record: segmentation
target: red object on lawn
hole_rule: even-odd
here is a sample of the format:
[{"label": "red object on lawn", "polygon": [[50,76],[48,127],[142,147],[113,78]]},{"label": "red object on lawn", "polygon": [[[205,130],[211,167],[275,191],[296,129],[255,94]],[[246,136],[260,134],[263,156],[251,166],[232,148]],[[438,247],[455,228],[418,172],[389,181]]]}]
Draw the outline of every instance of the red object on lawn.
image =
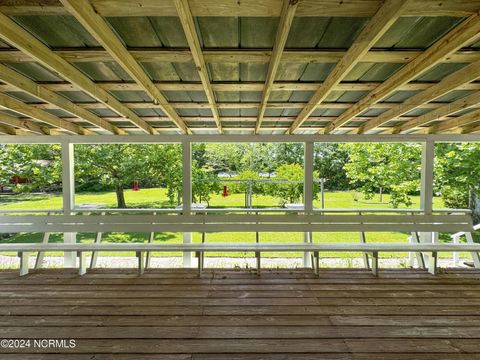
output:
[{"label": "red object on lawn", "polygon": [[139,186],[138,181],[135,180],[134,183],[133,191],[140,191],[140,190]]},{"label": "red object on lawn", "polygon": [[229,195],[228,192],[227,186],[225,186],[223,187],[223,191],[222,195],[223,197],[227,197]]},{"label": "red object on lawn", "polygon": [[13,176],[10,181],[10,183],[12,183],[16,185],[21,184],[23,184],[30,183],[30,179],[26,178],[24,178],[17,176]]}]

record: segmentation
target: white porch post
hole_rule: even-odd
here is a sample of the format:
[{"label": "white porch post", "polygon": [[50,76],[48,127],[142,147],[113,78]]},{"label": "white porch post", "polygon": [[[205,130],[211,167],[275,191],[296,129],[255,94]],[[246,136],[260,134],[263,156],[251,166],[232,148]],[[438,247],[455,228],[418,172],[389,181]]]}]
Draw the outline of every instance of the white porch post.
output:
[{"label": "white porch post", "polygon": [[434,167],[434,148],[435,144],[434,141],[430,141],[428,140],[422,144],[422,150],[421,173],[421,187],[420,208],[428,215],[432,214],[433,206],[433,189]]},{"label": "white porch post", "polygon": [[[314,152],[314,142],[305,142],[304,147],[304,214],[311,214],[313,210],[313,190]],[[305,267],[311,267],[311,257],[309,252],[304,252],[303,265]],[[310,232],[304,232],[304,242],[309,243],[313,241],[312,236],[314,235]]]},{"label": "white porch post", "polygon": [[[75,185],[74,170],[74,145],[66,141],[61,144],[62,174],[62,184],[63,206],[63,211],[64,215],[71,215],[74,208]],[[64,257],[64,267],[69,267],[71,268],[76,267],[76,252],[65,252]],[[64,233],[64,243],[76,243],[76,233],[68,232]]]},{"label": "white porch post", "polygon": [[[192,192],[192,183],[191,144],[189,141],[183,141],[182,144],[182,167],[183,171],[182,184],[182,215],[187,216],[191,214]],[[192,252],[184,252],[183,257],[183,267],[192,267]],[[184,232],[183,235],[183,243],[192,243],[192,232]]]},{"label": "white porch post", "polygon": [[[435,141],[427,140],[422,145],[421,177],[420,205],[420,209],[424,211],[425,215],[431,215],[433,208],[433,192],[434,170],[434,153]],[[432,232],[422,232],[420,235],[420,242],[433,242],[434,237]]]}]

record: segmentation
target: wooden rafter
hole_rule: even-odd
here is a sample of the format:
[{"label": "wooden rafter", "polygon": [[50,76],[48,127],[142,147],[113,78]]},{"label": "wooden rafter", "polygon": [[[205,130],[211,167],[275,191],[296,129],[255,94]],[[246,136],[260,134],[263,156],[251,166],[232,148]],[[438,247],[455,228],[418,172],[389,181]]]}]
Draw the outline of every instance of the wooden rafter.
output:
[{"label": "wooden rafter", "polygon": [[112,110],[127,119],[147,133],[155,133],[154,129],[144,122],[133,112],[124,106],[112,95],[97,85],[79,70],[62,58],[54,53],[49,48],[20,26],[0,12],[0,37],[12,45],[24,52],[43,65],[67,80],[83,91],[104,104]]},{"label": "wooden rafter", "polygon": [[[242,103],[218,103],[218,109],[258,109],[259,103],[257,102],[244,102]],[[303,102],[270,102],[267,107],[270,109],[301,109],[307,104]],[[171,103],[174,108],[181,109],[209,109],[209,104],[205,102],[200,103],[196,102],[189,103],[185,102]],[[152,103],[144,102],[125,102],[124,105],[130,109],[155,109],[156,105]],[[324,103],[317,108],[326,110],[341,109],[347,109],[355,103]],[[420,104],[417,108],[433,110],[452,104],[445,102],[436,102],[433,103]],[[87,103],[81,102],[76,104],[76,105],[85,109],[103,109],[106,107],[101,103]],[[399,103],[377,103],[372,106],[372,109],[391,109],[397,106]],[[49,103],[33,103],[32,106],[42,109],[58,109],[58,107]],[[358,116],[353,119],[365,119],[365,116]],[[480,105],[473,105],[470,107],[479,107]],[[317,117],[310,117],[307,121],[312,119]],[[331,120],[337,118],[332,116]],[[239,117],[237,118],[241,119],[244,117]]]},{"label": "wooden rafter", "polygon": [[424,104],[437,98],[455,89],[461,85],[472,81],[480,77],[480,60],[467,66],[446,77],[440,82],[399,104],[375,118],[375,119],[366,123],[366,124],[359,128],[358,133],[362,133],[367,132],[418,107],[420,104]]},{"label": "wooden rafter", "polygon": [[9,135],[18,135],[18,130],[13,127],[0,123],[0,134]]},{"label": "wooden rafter", "polygon": [[88,130],[56,116],[45,111],[26,104],[7,95],[0,93],[0,107],[11,110],[24,115],[58,128],[62,129],[72,134],[86,135],[90,135],[94,134],[92,131]]},{"label": "wooden rafter", "polygon": [[114,134],[125,135],[125,131],[113,126],[106,121],[89,111],[52,91],[47,89],[43,86],[36,83],[28,78],[9,68],[4,65],[0,64],[0,80],[11,85],[20,90],[27,92],[27,93],[53,105],[57,108],[61,109],[90,123]]},{"label": "wooden rafter", "polygon": [[182,119],[169,104],[167,100],[154,84],[141,66],[131,55],[111,28],[101,16],[97,14],[90,4],[88,0],[60,0],[69,11],[87,30],[107,51],[115,60],[142,88],[155,103],[159,104],[163,112],[167,114],[171,119],[175,123],[182,133],[190,133]]},{"label": "wooden rafter", "polygon": [[400,87],[416,78],[432,68],[445,58],[464,46],[480,38],[480,15],[476,14],[469,17],[447,34],[409,63],[396,72],[374,90],[355,104],[355,105],[343,113],[332,123],[325,129],[325,133],[329,133],[337,128],[342,126],[347,123],[355,116],[370,108],[372,104],[380,101],[398,90]]},{"label": "wooden rafter", "polygon": [[[242,49],[234,50],[225,50],[210,49],[202,51],[206,63],[224,63],[228,62],[239,63],[269,63],[272,53],[271,49],[259,50]],[[129,48],[129,52],[137,62],[145,63],[156,62],[167,62],[186,63],[194,61],[190,50],[178,49]],[[281,63],[336,63],[345,55],[346,51],[342,51],[323,49],[308,49],[302,50],[284,49],[281,58]],[[109,62],[114,60],[106,50],[95,48],[86,48],[82,49],[53,49],[54,53],[66,60],[73,63],[92,62]],[[407,63],[411,61],[421,53],[421,51],[407,50],[382,50],[372,49],[364,55],[362,61],[376,63]],[[473,49],[471,50],[461,50],[443,59],[441,63],[470,63],[480,59],[480,50]],[[0,49],[0,61],[31,62],[33,58],[15,49]]]},{"label": "wooden rafter", "polygon": [[[253,118],[257,120],[254,130],[278,131],[287,127],[290,133],[299,128],[309,132],[316,130],[327,134],[340,128],[353,133],[376,130],[387,134],[467,132],[477,126],[475,117],[480,106],[479,92],[449,103],[436,101],[441,95],[453,90],[480,90],[480,83],[475,64],[480,63],[480,51],[469,46],[480,40],[480,0],[461,5],[453,4],[459,0],[447,0],[442,3],[443,9],[462,8],[461,15],[469,17],[425,51],[390,49],[369,49],[365,52],[352,48],[347,51],[320,49],[284,49],[275,42],[273,51],[261,49],[202,49],[195,16],[204,16],[213,9],[218,10],[212,16],[223,16],[237,7],[236,16],[256,16],[265,11],[268,17],[283,17],[280,8],[295,0],[267,0],[259,4],[251,0],[243,0],[234,5],[228,0],[167,0],[160,2],[149,0],[138,0],[138,5],[146,7],[139,10],[115,0],[7,0],[0,2],[0,12],[12,14],[10,5],[20,4],[16,12],[28,3],[35,10],[40,3],[44,8],[37,13],[74,14],[84,26],[105,47],[67,49],[40,47],[29,31],[21,32],[29,26],[20,25],[0,13],[0,38],[20,49],[0,49],[0,62],[37,62],[70,82],[42,83],[33,81],[0,63],[0,93],[22,90],[43,102],[23,101],[28,109],[45,110],[51,115],[50,109],[66,110],[70,115],[56,117],[68,124],[81,125],[87,122],[115,134],[126,134],[125,129],[133,127],[128,121],[150,133],[161,131],[173,132],[177,123],[167,113],[157,116],[139,116],[137,109],[163,109],[166,104],[175,114],[182,109],[211,109],[212,115],[180,118],[188,133],[190,128],[211,130],[215,124],[221,130],[223,121],[227,129],[251,130]],[[180,17],[190,48],[127,48],[102,16],[110,11],[122,11],[128,7],[133,12],[151,10],[150,15],[161,9]],[[269,63],[266,82],[210,82],[205,63]],[[325,82],[274,82],[276,70],[281,62],[288,63],[317,63],[335,63],[342,73],[330,74]],[[202,81],[192,82],[168,82],[152,81],[140,62],[195,62]],[[135,82],[96,82],[76,76],[84,74],[71,63],[117,61],[133,77]],[[343,77],[358,61],[365,62],[406,64],[383,82],[342,82]],[[418,82],[417,78],[441,63],[465,63],[472,64],[464,71],[443,79],[440,83]],[[160,95],[165,91],[205,91],[209,102],[174,102],[160,101],[149,93],[148,89]],[[26,128],[26,124],[42,132],[66,133],[55,125],[53,129],[42,127],[42,120],[29,116],[3,125],[13,129],[18,134],[27,134],[32,131]],[[262,100],[246,102],[215,102],[221,91],[263,91]],[[315,102],[286,102],[281,91],[316,91],[317,96],[322,88],[325,96],[316,107]],[[430,11],[440,15],[439,7],[429,0],[405,0],[400,16],[409,16],[414,8],[420,10],[415,15]],[[324,102],[330,91],[367,91],[372,92],[356,103],[342,103],[350,93],[335,102]],[[131,91],[146,91],[152,98],[144,102],[118,101],[114,96],[110,102],[111,91]],[[265,109],[301,109],[310,111],[305,123],[298,123],[298,118],[290,116],[265,117]],[[325,4],[336,0],[317,1],[304,0],[299,3],[295,16],[324,9],[323,15],[341,10],[324,10]],[[387,97],[402,90],[423,91],[402,103],[380,103]],[[70,101],[56,91],[83,91],[96,98],[89,103]],[[359,15],[350,11],[365,7],[366,2],[355,0],[344,0],[340,6],[343,16],[350,17]],[[259,116],[225,116],[220,119],[219,109],[259,109]],[[398,1],[368,0],[371,16],[392,4],[401,7]],[[340,116],[310,116],[314,109],[346,109]],[[429,113],[417,117],[408,116],[409,111],[416,108],[429,109]],[[116,114],[108,117],[98,117],[95,109],[113,109]],[[361,116],[369,109],[387,109],[380,116]],[[149,80],[148,87],[131,73],[139,70]],[[474,112],[459,116],[455,114],[468,107]],[[359,55],[353,61],[347,60],[355,51]],[[50,6],[58,1],[63,1],[66,6]],[[383,24],[390,18],[377,15]],[[284,44],[289,31],[283,32]],[[109,8],[114,2],[119,9]],[[394,9],[390,8],[389,13],[394,17]],[[273,101],[273,95],[278,95],[278,101]],[[398,121],[394,129],[391,120]],[[277,38],[282,34],[280,24]],[[386,28],[377,23],[375,28]]]},{"label": "wooden rafter", "polygon": [[203,86],[203,89],[209,102],[210,108],[220,133],[222,133],[222,126],[218,109],[216,104],[215,95],[209,78],[208,71],[203,54],[199,38],[195,26],[194,20],[189,5],[188,0],[175,0],[175,4],[178,16],[182,25],[194,61]]},{"label": "wooden rafter", "polygon": [[477,123],[472,124],[463,128],[462,129],[461,133],[466,134],[472,133],[476,133],[480,132],[480,125],[477,121]]},{"label": "wooden rafter", "polygon": [[314,111],[320,103],[322,103],[329,94],[334,89],[362,58],[400,16],[404,10],[404,6],[407,0],[387,0],[376,13],[354,42],[344,56],[336,65],[310,100],[307,106],[301,111],[296,120],[289,130],[289,133],[293,133]]},{"label": "wooden rafter", "polygon": [[428,123],[442,118],[460,111],[480,104],[480,92],[476,92],[474,93],[459,99],[451,103],[446,104],[429,113],[419,116],[399,126],[394,129],[393,133],[400,133],[408,131],[416,127],[422,126],[428,124]]},{"label": "wooden rafter", "polygon": [[13,116],[0,112],[0,123],[7,126],[12,127],[18,128],[29,131],[34,134],[40,135],[49,134],[48,128],[43,128],[37,123],[33,121],[27,120],[19,119]]},{"label": "wooden rafter", "polygon": [[273,85],[280,63],[283,51],[286,44],[295,13],[298,6],[298,0],[283,0],[282,8],[273,48],[264,86],[255,129],[255,133],[258,133],[261,127],[268,101],[271,93],[273,89]]},{"label": "wooden rafter", "polygon": [[[215,91],[261,91],[263,87],[263,83],[243,83],[239,82],[233,83],[222,83],[213,83],[212,86]],[[315,91],[322,83],[306,83],[282,82],[273,84],[273,91]],[[203,91],[203,86],[199,83],[175,82],[163,83],[156,83],[156,85],[161,91]],[[377,82],[360,82],[356,83],[341,83],[334,87],[335,91],[369,91],[373,90],[381,84]],[[96,85],[107,91],[137,91],[142,89],[137,83],[114,82],[100,82]],[[69,83],[46,83],[41,86],[53,91],[79,91],[77,87]],[[432,82],[412,82],[399,87],[398,90],[405,91],[415,91],[424,90],[432,86]],[[459,87],[458,90],[480,90],[480,83],[470,83]],[[0,84],[0,91],[11,91],[14,87]],[[220,106],[221,102],[216,105]],[[175,104],[171,101],[170,104]]]},{"label": "wooden rafter", "polygon": [[[226,123],[230,123],[232,122],[241,123],[256,122],[256,117],[250,116],[243,117],[225,117],[221,119]],[[282,117],[276,116],[264,117],[265,121],[278,123],[291,124],[295,119],[295,117],[285,116]],[[189,117],[184,117],[186,123],[198,122],[211,123],[215,124],[213,117],[203,116],[191,116]],[[158,122],[169,124],[170,122],[167,116],[146,116],[141,118],[149,123]],[[311,127],[311,122],[327,122],[333,119],[333,116],[316,116],[310,118],[304,125],[307,127]],[[125,119],[118,117],[105,117],[105,120],[114,123],[125,123]],[[374,119],[374,117],[362,117],[357,119],[359,121],[368,121]],[[81,122],[82,120],[75,118],[63,118],[74,123]],[[404,121],[408,121],[412,119],[412,117],[402,117],[398,120]],[[453,117],[448,117],[444,119],[456,119]],[[172,129],[176,129],[173,126]]]},{"label": "wooden rafter", "polygon": [[[194,16],[238,16],[279,17],[281,0],[248,0],[236,1],[214,0],[191,0],[191,8]],[[304,2],[298,9],[298,16],[323,16],[327,17],[334,16],[372,17],[381,5],[383,0],[344,0],[340,1],[336,0],[312,0]],[[95,10],[102,16],[176,16],[175,6],[172,0],[135,0],[134,5],[130,1],[120,0],[91,0]],[[477,11],[480,7],[480,0],[411,0],[405,10],[405,16],[449,16],[466,17]],[[50,0],[5,0],[0,3],[0,11],[10,15],[65,15],[69,13],[57,2]]]},{"label": "wooden rafter", "polygon": [[[465,126],[470,125],[479,121],[480,121],[480,109],[478,109],[473,111],[455,118],[444,121],[442,123],[430,126],[428,129],[428,133],[442,133],[457,128]],[[466,130],[468,131],[468,127]]]}]

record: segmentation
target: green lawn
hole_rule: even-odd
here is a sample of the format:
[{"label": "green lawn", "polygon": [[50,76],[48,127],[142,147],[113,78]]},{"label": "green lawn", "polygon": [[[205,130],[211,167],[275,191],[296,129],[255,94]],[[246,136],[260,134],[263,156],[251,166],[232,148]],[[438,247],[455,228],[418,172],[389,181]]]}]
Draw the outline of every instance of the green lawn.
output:
[{"label": "green lawn", "polygon": [[[0,195],[0,209],[4,210],[11,209],[39,210],[40,209],[62,209],[62,199],[61,195],[37,194],[20,194],[18,195]],[[389,204],[389,194],[383,195],[383,202],[380,203],[377,195],[372,200],[366,200],[359,193],[352,191],[345,191],[341,192],[325,192],[325,208],[375,208],[384,209],[393,207]],[[164,208],[175,207],[169,204],[165,189],[143,189],[137,192],[130,190],[125,190],[125,195],[127,206],[133,208]],[[115,193],[111,192],[100,192],[92,193],[84,192],[76,194],[76,204],[94,203],[105,204],[110,208],[116,208],[116,200]],[[220,194],[213,194],[209,202],[210,207],[244,207],[244,194],[231,194],[225,198]],[[253,197],[253,207],[280,207],[280,199],[270,196],[258,195]],[[435,197],[434,202],[434,208],[443,208],[443,203],[440,197]],[[419,196],[412,196],[413,203],[409,208],[419,208]],[[314,200],[314,206],[321,207],[320,201]]]},{"label": "green lawn", "polygon": [[[0,195],[0,209],[27,209],[31,210],[48,209],[62,209],[62,199],[60,195],[40,195]],[[328,192],[325,197],[327,208],[392,208],[388,203],[388,195],[384,195],[382,204],[378,202],[378,197],[368,201],[358,194],[351,192]],[[166,208],[170,206],[164,189],[143,189],[137,193],[127,189],[125,193],[127,205],[133,208]],[[100,203],[112,208],[116,207],[115,193],[110,192],[76,194],[76,204],[91,203]],[[207,242],[255,242],[255,233],[208,233]],[[358,233],[314,233],[314,242],[359,242],[359,237]],[[216,193],[210,201],[210,207],[242,207],[244,203],[244,194],[232,194],[225,198]],[[143,242],[147,241],[149,234],[145,233],[105,233],[103,237],[104,241],[113,242]],[[303,234],[297,233],[260,233],[260,242],[303,242]],[[407,242],[408,233],[367,233],[367,242]],[[22,233],[2,240],[2,242],[22,243],[35,242],[41,242],[43,234],[37,233]],[[158,233],[155,237],[155,242],[176,243],[182,242],[182,233]],[[255,196],[254,201],[254,206],[265,207],[279,206],[279,200],[269,196]],[[265,253],[266,257],[299,257],[302,253]],[[231,256],[236,257],[253,256],[253,254],[235,253],[211,253],[210,256]],[[91,242],[94,238],[94,234],[78,233],[79,242]],[[344,257],[359,256],[359,254],[337,253],[330,253],[329,257]],[[62,234],[51,234],[51,242],[63,242]],[[435,207],[439,208],[443,206],[441,199],[434,198]],[[399,253],[384,253],[382,257],[400,257]],[[193,233],[193,242],[201,241],[200,233]],[[113,256],[126,255],[124,253],[109,252],[101,255]],[[418,208],[419,198],[414,196],[412,208]],[[156,256],[168,256],[181,254],[159,253]],[[450,257],[451,255],[442,253],[441,257]],[[442,236],[443,240],[448,240],[447,236]],[[314,206],[320,206],[317,201]]]}]

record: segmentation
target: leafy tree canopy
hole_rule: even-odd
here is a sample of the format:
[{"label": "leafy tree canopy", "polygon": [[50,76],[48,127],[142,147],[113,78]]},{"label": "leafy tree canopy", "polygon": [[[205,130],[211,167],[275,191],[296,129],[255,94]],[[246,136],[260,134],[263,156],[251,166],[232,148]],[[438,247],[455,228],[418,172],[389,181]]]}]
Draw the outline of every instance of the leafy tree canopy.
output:
[{"label": "leafy tree canopy", "polygon": [[163,184],[170,184],[181,171],[181,150],[179,145],[149,145],[127,144],[104,144],[100,145],[78,145],[75,149],[75,168],[76,178],[80,184],[87,182],[98,182],[106,187],[116,189],[118,208],[126,208],[124,189],[131,186],[135,180],[155,186]]},{"label": "leafy tree canopy", "polygon": [[468,202],[475,199],[479,188],[480,170],[480,143],[441,143],[436,145],[436,161],[435,165],[436,181],[436,188],[441,194],[447,207],[456,208],[465,208],[476,205]]},{"label": "leafy tree canopy", "polygon": [[61,186],[61,156],[60,145],[26,145],[15,144],[11,145],[0,145],[0,184],[4,185],[8,185],[15,176],[22,178],[28,179],[30,182],[14,189],[17,191],[26,192],[55,189]]},{"label": "leafy tree canopy", "polygon": [[345,166],[346,174],[352,184],[362,191],[367,199],[371,199],[375,193],[382,190],[391,194],[390,201],[394,207],[398,207],[400,204],[411,205],[412,201],[409,195],[419,190],[420,183],[421,147],[417,144],[395,143],[349,143],[341,145],[343,149],[348,151],[349,157],[348,161]]}]

